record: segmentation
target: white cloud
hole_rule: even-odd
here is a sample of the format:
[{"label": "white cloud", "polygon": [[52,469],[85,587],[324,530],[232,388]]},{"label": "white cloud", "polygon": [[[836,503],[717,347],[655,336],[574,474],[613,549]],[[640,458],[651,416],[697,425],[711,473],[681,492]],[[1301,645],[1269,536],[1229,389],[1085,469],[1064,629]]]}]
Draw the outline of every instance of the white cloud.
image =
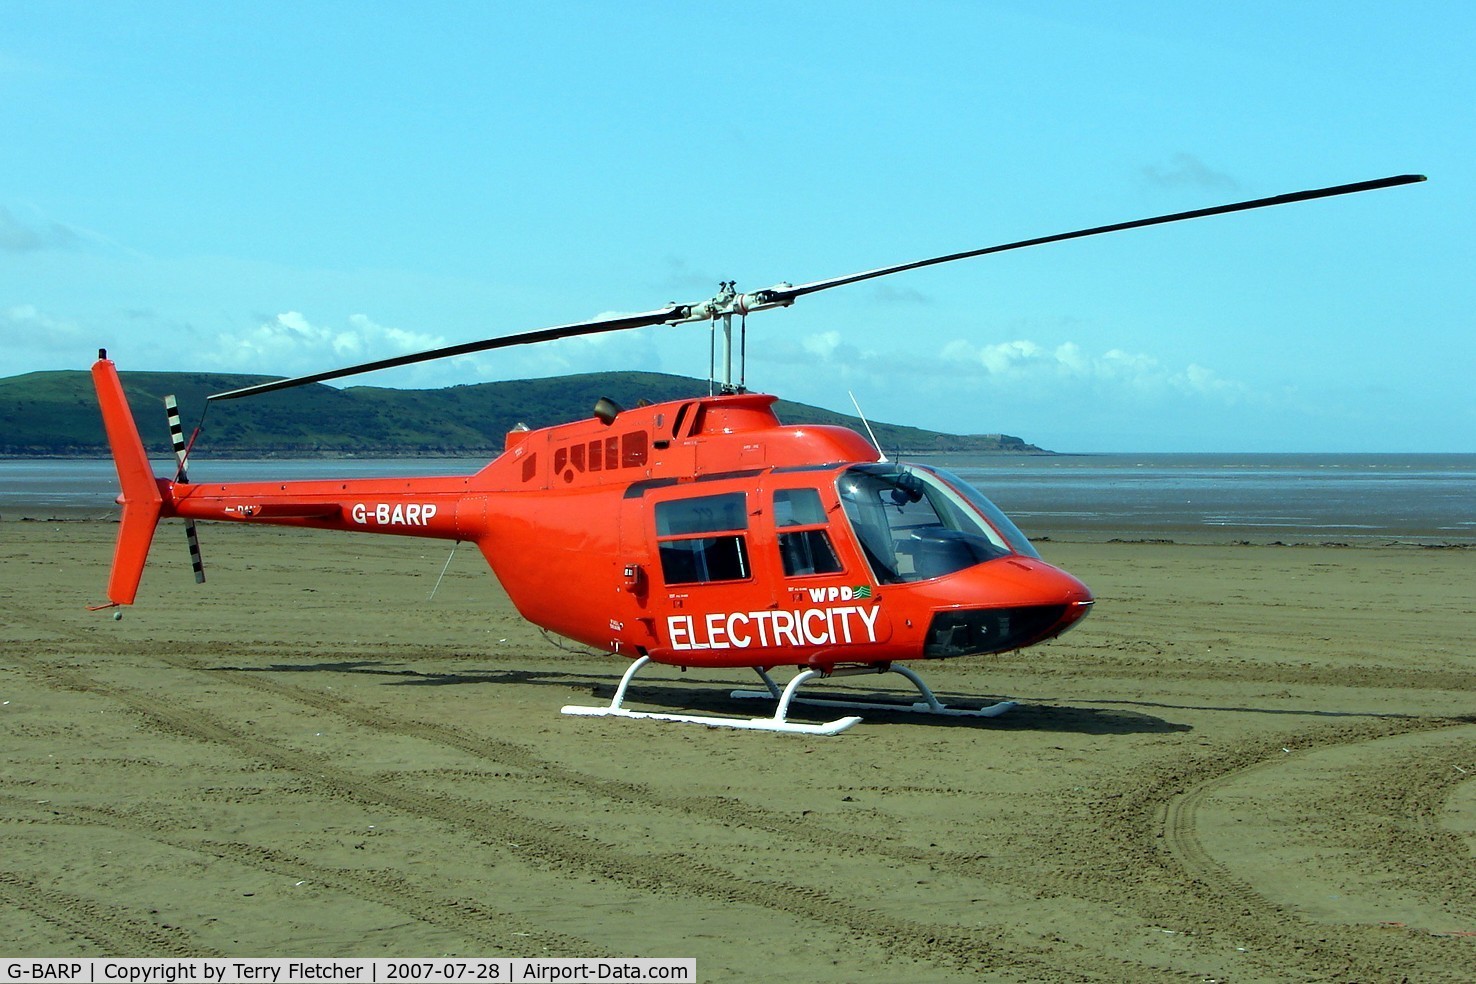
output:
[{"label": "white cloud", "polygon": [[843,332],[836,330],[827,331],[795,337],[767,338],[760,344],[749,344],[748,355],[750,363],[762,363],[765,377],[791,384],[795,381],[814,381],[820,374],[832,380],[886,378],[896,374],[899,363],[872,350],[860,348],[848,340]]},{"label": "white cloud", "polygon": [[808,336],[799,340],[804,351],[824,361],[832,359],[841,345],[841,336],[839,332],[834,330]]},{"label": "white cloud", "polygon": [[335,368],[342,364],[386,358],[441,346],[447,343],[439,336],[380,325],[363,314],[350,315],[345,326],[314,325],[301,312],[289,311],[278,314],[251,331],[217,335],[214,351],[203,352],[203,362],[227,371],[284,374]]},{"label": "white cloud", "polygon": [[1222,378],[1213,370],[1194,363],[1178,370],[1167,366],[1153,356],[1114,348],[1096,354],[1071,341],[1049,348],[1030,340],[1019,340],[982,346],[963,340],[951,340],[940,349],[940,360],[944,365],[986,372],[990,383],[1031,385],[1066,381],[1095,388],[1099,392],[1114,391],[1131,394],[1173,393],[1212,398],[1224,402],[1236,402],[1254,395],[1247,385]]},{"label": "white cloud", "polygon": [[[624,370],[663,372],[663,352],[675,345],[683,345],[695,355],[700,347],[702,358],[700,369],[695,361],[680,370],[695,374],[706,369],[706,327],[687,325],[674,327],[653,326],[616,330],[571,337],[548,342],[504,348],[453,359],[450,367],[456,377],[441,385],[499,379]],[[636,312],[604,311],[588,320],[596,321],[625,317]]]},{"label": "white cloud", "polygon": [[51,356],[66,361],[76,360],[79,351],[85,354],[92,339],[77,324],[50,316],[31,304],[19,304],[0,310],[0,334],[3,338],[8,357],[13,358],[16,353],[25,352],[37,356]]},{"label": "white cloud", "polygon": [[1008,375],[1028,370],[1031,365],[1038,363],[1048,355],[1039,345],[1027,340],[1016,341],[987,345],[968,353],[967,343],[950,343],[946,348],[954,358],[974,359],[993,375]]},{"label": "white cloud", "polygon": [[1191,364],[1182,371],[1172,376],[1170,382],[1183,391],[1204,395],[1222,397],[1233,401],[1252,395],[1252,391],[1245,384],[1220,378],[1213,370],[1195,364]]}]

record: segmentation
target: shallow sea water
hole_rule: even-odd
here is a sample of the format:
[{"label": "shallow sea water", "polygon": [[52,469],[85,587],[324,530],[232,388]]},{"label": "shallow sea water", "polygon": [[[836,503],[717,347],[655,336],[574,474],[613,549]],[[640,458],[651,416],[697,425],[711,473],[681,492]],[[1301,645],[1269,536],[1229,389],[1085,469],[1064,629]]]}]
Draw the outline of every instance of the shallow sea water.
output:
[{"label": "shallow sea water", "polygon": [[[978,487],[1033,537],[1084,535],[1098,537],[1364,543],[1389,542],[1476,544],[1476,455],[1107,454],[1038,456],[930,456],[917,461],[947,468]],[[0,459],[0,520],[112,515],[118,483],[110,461],[103,459]],[[468,474],[486,463],[478,459],[404,459],[210,460],[192,460],[192,479],[222,481]],[[155,471],[167,475],[173,461],[159,460]]]}]

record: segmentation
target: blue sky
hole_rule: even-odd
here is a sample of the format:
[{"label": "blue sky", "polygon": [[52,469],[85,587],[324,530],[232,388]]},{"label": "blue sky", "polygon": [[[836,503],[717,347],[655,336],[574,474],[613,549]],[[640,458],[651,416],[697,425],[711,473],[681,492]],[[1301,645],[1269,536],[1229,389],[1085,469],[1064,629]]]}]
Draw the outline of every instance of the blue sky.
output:
[{"label": "blue sky", "polygon": [[[750,290],[1133,218],[1415,171],[1431,178],[1418,185],[1023,250],[823,292],[749,320],[749,387],[842,410],[855,394],[870,417],[956,432],[1009,433],[1060,451],[1476,451],[1476,277],[1475,7],[1460,3],[685,3],[0,3],[0,340],[0,375],[86,367],[102,345],[124,369],[221,370],[292,375],[456,342],[708,298],[723,279]],[[655,328],[490,353],[361,378],[373,385],[437,386],[582,371],[641,369],[705,377],[709,360],[705,325]]]}]

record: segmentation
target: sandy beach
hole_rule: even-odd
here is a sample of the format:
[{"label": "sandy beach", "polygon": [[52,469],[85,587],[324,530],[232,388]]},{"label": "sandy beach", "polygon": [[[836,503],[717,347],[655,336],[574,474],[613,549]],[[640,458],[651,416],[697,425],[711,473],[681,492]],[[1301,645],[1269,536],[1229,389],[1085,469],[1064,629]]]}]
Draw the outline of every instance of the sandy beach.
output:
[{"label": "sandy beach", "polygon": [[[119,620],[83,607],[101,600],[116,526],[109,522],[22,522],[5,516],[0,546],[0,956],[695,956],[701,981],[1472,981],[1476,968],[1476,550],[1046,541],[1041,552],[1093,586],[1097,610],[1068,636],[1030,651],[921,667],[941,697],[971,704],[1009,696],[1021,706],[999,719],[960,723],[875,713],[841,737],[813,738],[560,715],[562,704],[607,702],[624,661],[558,648],[517,616],[473,549],[461,547],[432,597],[450,546],[439,542],[221,526],[201,527],[209,583],[193,584],[180,525],[160,528],[138,603]],[[661,668],[631,690],[633,707],[744,713],[726,694],[751,674]],[[828,692],[904,691],[883,677],[824,682]]]}]

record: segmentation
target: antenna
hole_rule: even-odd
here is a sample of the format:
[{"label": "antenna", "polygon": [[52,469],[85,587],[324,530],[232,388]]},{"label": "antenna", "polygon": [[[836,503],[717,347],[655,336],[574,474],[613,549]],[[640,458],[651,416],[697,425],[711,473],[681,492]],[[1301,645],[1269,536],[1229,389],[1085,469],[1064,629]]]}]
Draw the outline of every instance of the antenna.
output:
[{"label": "antenna", "polygon": [[853,392],[848,390],[848,395],[856,409],[859,417],[880,457],[880,461],[885,462],[889,460],[882,449],[880,444],[875,435],[870,424],[860,406],[858,401]]}]

